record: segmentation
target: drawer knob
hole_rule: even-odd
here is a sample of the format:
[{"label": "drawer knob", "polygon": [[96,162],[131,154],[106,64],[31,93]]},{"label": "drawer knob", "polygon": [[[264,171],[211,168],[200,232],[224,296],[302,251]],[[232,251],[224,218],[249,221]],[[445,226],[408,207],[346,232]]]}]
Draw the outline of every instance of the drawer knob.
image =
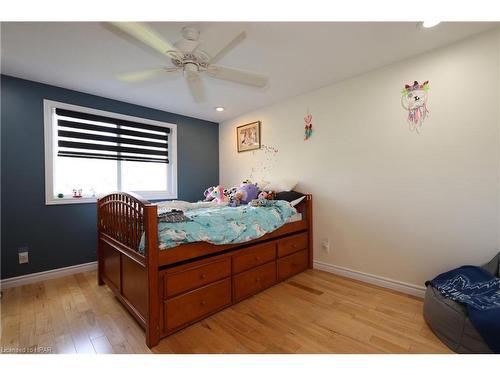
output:
[{"label": "drawer knob", "polygon": [[261,278],[259,277],[258,276],[255,280],[256,282],[260,282]]},{"label": "drawer knob", "polygon": [[256,256],[255,259],[257,261],[258,261],[262,258],[260,256]]},{"label": "drawer knob", "polygon": [[200,277],[202,279],[206,279],[206,274],[201,274]]},{"label": "drawer knob", "polygon": [[206,301],[202,300],[201,302],[200,300],[200,306],[205,306],[206,305]]},{"label": "drawer knob", "polygon": [[292,248],[296,248],[298,246],[296,244],[292,244]]}]

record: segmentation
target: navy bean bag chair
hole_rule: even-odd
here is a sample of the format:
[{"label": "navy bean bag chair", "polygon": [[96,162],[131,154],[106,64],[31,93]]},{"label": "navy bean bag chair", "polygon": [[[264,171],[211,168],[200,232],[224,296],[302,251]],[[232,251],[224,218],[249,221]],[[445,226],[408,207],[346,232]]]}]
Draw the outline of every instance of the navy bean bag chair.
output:
[{"label": "navy bean bag chair", "polygon": [[[428,325],[438,338],[452,350],[458,353],[492,353],[492,351],[472,324],[467,313],[467,307],[463,304],[444,297],[439,291],[428,283],[424,301],[424,318]],[[500,277],[500,252],[489,262],[481,267],[497,277]]]}]

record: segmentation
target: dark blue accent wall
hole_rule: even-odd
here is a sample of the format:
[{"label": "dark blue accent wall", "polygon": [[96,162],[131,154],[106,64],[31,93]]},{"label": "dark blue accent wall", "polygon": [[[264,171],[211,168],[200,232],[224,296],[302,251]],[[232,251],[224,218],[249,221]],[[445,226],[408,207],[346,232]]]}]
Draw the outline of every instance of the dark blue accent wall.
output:
[{"label": "dark blue accent wall", "polygon": [[[94,203],[45,206],[44,136],[43,99],[47,99],[145,118],[178,124],[178,199],[194,201],[201,199],[205,187],[216,185],[219,179],[218,156],[218,124],[206,121],[52,86],[2,75],[1,80],[1,236],[1,279],[89,262],[96,260],[96,209]],[[18,249],[22,246],[29,246],[29,264],[18,264]]]}]

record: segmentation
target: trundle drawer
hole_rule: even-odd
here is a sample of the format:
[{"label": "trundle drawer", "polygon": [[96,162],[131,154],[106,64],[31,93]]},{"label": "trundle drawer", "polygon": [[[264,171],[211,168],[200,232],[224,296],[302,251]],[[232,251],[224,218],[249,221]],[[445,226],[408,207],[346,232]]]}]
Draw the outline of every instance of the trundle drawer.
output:
[{"label": "trundle drawer", "polygon": [[245,272],[233,277],[234,300],[237,301],[254,294],[273,285],[276,281],[276,262],[274,261]]},{"label": "trundle drawer", "polygon": [[236,255],[234,255],[232,260],[233,264],[233,273],[237,273],[242,272],[255,267],[273,260],[276,258],[276,242],[272,242],[270,243],[266,243],[250,247],[242,250]]},{"label": "trundle drawer", "polygon": [[308,236],[307,232],[287,237],[279,240],[278,243],[278,256],[281,257],[291,254],[300,250],[308,248]]},{"label": "trundle drawer", "polygon": [[177,273],[167,274],[164,277],[164,297],[168,298],[179,294],[208,284],[221,279],[229,277],[231,273],[231,267],[230,258],[226,258],[220,260],[186,269]]},{"label": "trundle drawer", "polygon": [[280,281],[290,277],[307,269],[308,263],[308,250],[303,250],[301,251],[285,257],[278,260],[278,280]]},{"label": "trundle drawer", "polygon": [[231,304],[231,279],[228,278],[203,287],[167,300],[164,303],[165,326],[167,333],[171,331],[193,322],[230,304]]}]

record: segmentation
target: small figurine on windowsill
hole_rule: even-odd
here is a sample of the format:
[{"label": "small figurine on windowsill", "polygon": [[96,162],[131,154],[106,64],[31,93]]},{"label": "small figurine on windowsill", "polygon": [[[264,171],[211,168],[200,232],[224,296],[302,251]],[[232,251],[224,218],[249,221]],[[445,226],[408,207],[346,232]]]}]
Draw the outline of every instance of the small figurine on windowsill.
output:
[{"label": "small figurine on windowsill", "polygon": [[82,189],[73,189],[73,198],[82,198]]}]

